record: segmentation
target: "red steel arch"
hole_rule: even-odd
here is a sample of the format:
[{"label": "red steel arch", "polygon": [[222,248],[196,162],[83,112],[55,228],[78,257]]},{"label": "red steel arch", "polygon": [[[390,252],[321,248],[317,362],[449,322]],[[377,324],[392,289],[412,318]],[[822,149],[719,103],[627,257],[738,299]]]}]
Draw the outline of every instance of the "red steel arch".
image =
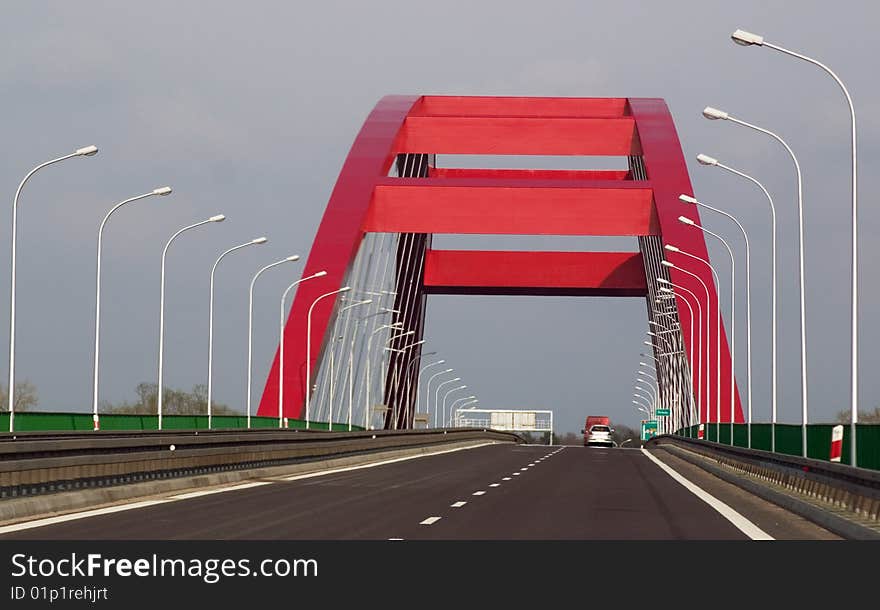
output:
[{"label": "red steel arch", "polygon": [[[327,270],[327,277],[299,285],[285,328],[284,416],[302,418],[305,397],[306,315],[311,303],[320,295],[340,288],[366,234],[373,232],[426,235],[424,266],[417,271],[421,298],[428,294],[513,294],[617,296],[649,296],[656,284],[641,253],[443,251],[429,250],[431,233],[589,235],[628,235],[673,245],[709,260],[702,232],[677,222],[682,213],[698,220],[698,210],[678,200],[679,193],[693,194],[677,133],[665,101],[653,98],[574,98],[387,96],[376,105],[356,137],[332,193],[302,275]],[[631,170],[508,170],[440,168],[429,162],[425,173],[413,178],[388,177],[397,158],[411,154],[521,155],[628,156]],[[701,422],[716,422],[717,389],[714,351],[721,340],[721,422],[744,421],[736,385],[732,410],[730,400],[730,357],[724,328],[718,338],[713,314],[709,330],[709,369],[698,379],[693,365],[694,395],[702,383]],[[313,383],[336,307],[332,297],[322,301],[312,314],[311,370]],[[277,350],[259,406],[259,415],[278,415],[278,354]],[[673,261],[696,273],[710,289],[710,313],[719,306],[710,270],[672,253]],[[662,267],[658,271],[699,294],[704,294],[702,286],[689,275]],[[685,303],[677,302],[682,329],[690,327],[690,315]],[[407,323],[421,337],[422,318]],[[406,401],[404,422],[413,408],[408,397]],[[633,171],[634,159],[641,171]]]}]

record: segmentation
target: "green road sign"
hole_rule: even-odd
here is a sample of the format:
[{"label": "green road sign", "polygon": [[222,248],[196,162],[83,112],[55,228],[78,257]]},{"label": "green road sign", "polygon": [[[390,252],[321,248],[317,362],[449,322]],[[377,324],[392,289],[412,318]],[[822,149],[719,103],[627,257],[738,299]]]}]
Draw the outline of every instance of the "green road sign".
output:
[{"label": "green road sign", "polygon": [[658,416],[669,416],[670,414],[670,409],[668,408],[657,408],[655,411],[655,415]]},{"label": "green road sign", "polygon": [[657,435],[657,420],[643,420],[641,430],[641,440],[645,441]]}]

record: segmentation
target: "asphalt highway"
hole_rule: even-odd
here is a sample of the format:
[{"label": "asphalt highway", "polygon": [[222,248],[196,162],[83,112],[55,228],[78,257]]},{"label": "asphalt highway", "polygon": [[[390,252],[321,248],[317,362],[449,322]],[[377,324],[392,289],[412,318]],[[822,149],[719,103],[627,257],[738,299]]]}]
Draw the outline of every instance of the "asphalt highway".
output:
[{"label": "asphalt highway", "polygon": [[[244,539],[253,540],[286,539],[533,539],[744,540],[756,536],[677,480],[640,449],[530,446],[501,444],[451,452],[293,480],[269,479],[228,491],[202,490],[155,499],[155,504],[139,503],[136,508],[66,520],[32,528],[0,532],[0,538],[56,540]],[[806,538],[828,537],[825,531],[750,496],[688,464],[676,462],[670,455],[660,450],[655,454],[700,489],[708,488],[734,510],[741,504],[753,526],[773,537]]]}]

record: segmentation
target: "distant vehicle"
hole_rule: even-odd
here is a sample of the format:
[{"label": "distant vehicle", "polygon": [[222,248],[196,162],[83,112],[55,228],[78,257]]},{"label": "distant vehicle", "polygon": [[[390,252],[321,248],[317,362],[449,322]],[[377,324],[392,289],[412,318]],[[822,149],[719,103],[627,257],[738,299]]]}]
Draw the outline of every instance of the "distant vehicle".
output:
[{"label": "distant vehicle", "polygon": [[611,447],[616,446],[611,435],[613,431],[610,427],[602,424],[597,424],[592,426],[591,426],[587,433],[585,445],[588,446],[600,446]]},{"label": "distant vehicle", "polygon": [[588,440],[590,428],[594,425],[604,425],[610,428],[611,424],[609,416],[587,416],[585,423],[584,429],[580,430],[583,435],[584,446],[588,446]]}]

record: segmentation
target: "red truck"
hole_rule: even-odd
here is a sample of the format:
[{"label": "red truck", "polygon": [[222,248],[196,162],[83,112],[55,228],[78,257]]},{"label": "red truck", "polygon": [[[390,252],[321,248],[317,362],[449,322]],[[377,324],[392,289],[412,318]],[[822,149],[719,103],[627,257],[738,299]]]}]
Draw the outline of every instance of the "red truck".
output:
[{"label": "red truck", "polygon": [[[599,444],[613,446],[610,434],[612,430],[609,416],[587,416],[584,428],[582,431],[584,442],[584,446]],[[591,438],[591,430],[593,426],[599,426],[595,432]]]}]

